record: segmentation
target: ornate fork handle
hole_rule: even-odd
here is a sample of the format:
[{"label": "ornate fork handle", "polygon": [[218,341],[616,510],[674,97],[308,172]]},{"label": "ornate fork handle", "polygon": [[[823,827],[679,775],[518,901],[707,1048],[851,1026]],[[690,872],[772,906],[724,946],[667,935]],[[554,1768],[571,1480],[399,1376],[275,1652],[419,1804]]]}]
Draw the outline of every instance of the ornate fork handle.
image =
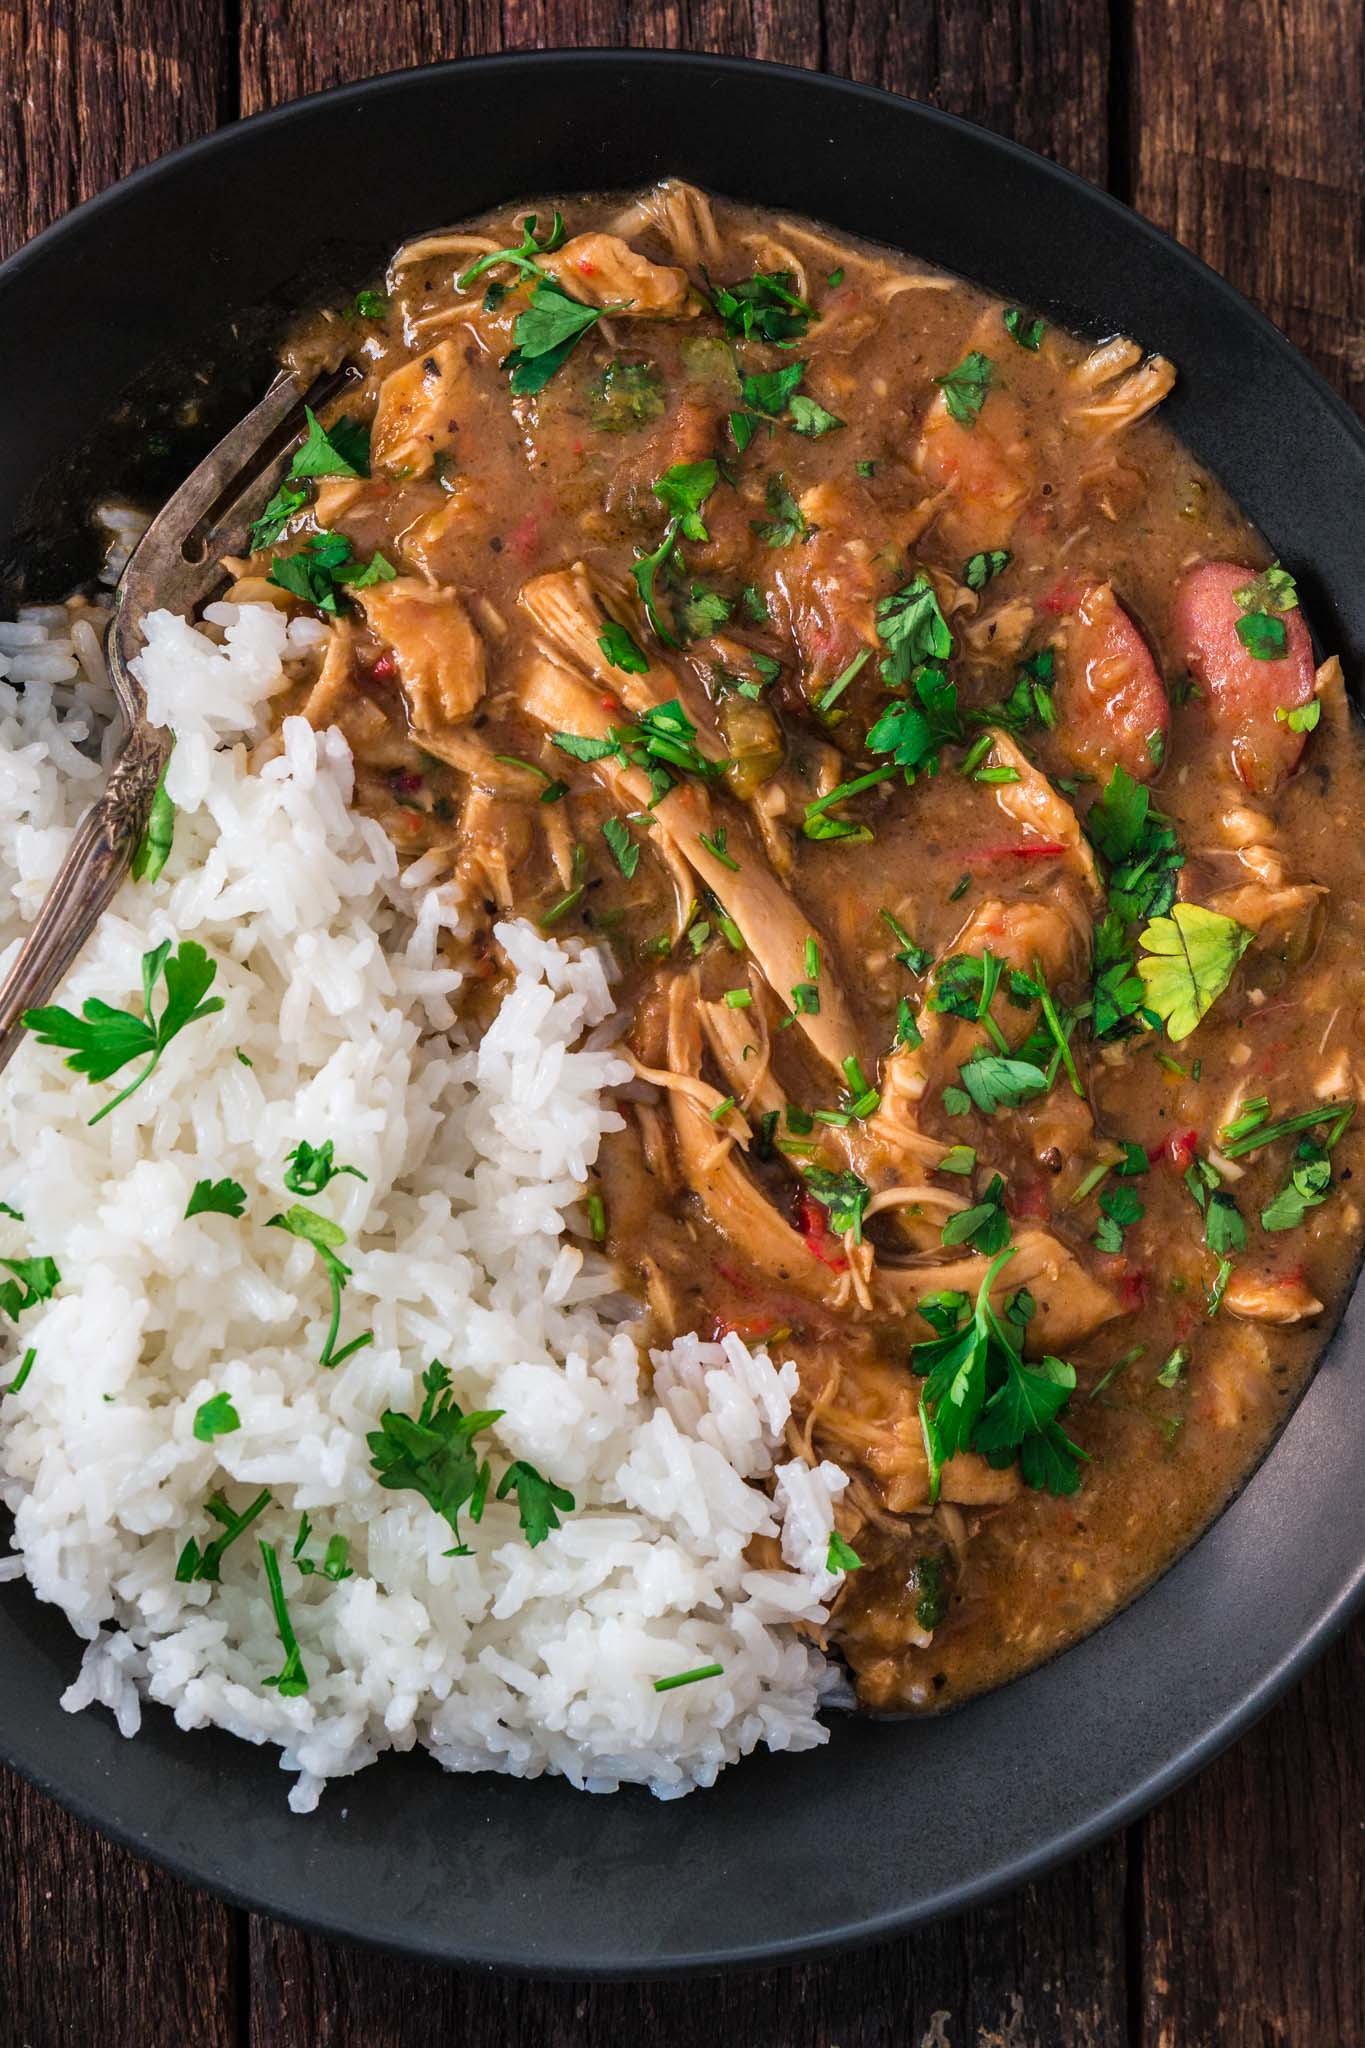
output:
[{"label": "ornate fork handle", "polygon": [[23,1035],[22,1016],[26,1010],[42,1005],[57,987],[117,891],[140,842],[157,785],[171,750],[171,733],[138,720],[113,765],[104,793],[81,820],[66,856],[0,992],[0,1070],[7,1064]]}]

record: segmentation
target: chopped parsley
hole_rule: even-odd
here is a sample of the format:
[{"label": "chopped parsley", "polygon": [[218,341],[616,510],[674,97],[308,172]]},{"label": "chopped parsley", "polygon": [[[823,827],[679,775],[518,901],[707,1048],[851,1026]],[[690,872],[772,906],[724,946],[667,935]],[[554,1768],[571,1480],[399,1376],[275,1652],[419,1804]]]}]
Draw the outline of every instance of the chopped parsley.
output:
[{"label": "chopped parsley", "polygon": [[1055,728],[1057,719],[1053,696],[1055,686],[1054,649],[1049,645],[1035,652],[1020,664],[1013,688],[1006,699],[972,714],[974,720],[1004,727],[1011,732],[1020,733],[1037,724],[1049,729]]},{"label": "chopped parsley", "polygon": [[830,1229],[840,1237],[852,1231],[855,1243],[863,1242],[862,1224],[871,1191],[866,1183],[851,1169],[836,1173],[829,1169],[813,1167],[805,1172],[804,1184],[811,1197],[829,1212]]},{"label": "chopped parsley", "polygon": [[330,1139],[315,1147],[307,1141],[300,1141],[286,1156],[286,1165],[283,1177],[286,1190],[295,1194],[314,1196],[324,1191],[333,1179],[344,1173],[365,1182],[368,1176],[352,1165],[334,1163],[334,1143]]},{"label": "chopped parsley", "polygon": [[0,1389],[0,1395],[18,1393],[26,1383],[36,1362],[37,1352],[35,1347],[29,1347],[24,1353],[18,1370],[13,1379]]},{"label": "chopped parsley", "polygon": [[369,448],[369,430],[361,422],[342,416],[330,430],[324,427],[310,408],[304,407],[308,430],[306,438],[293,457],[288,474],[291,479],[324,477],[367,478],[370,473]]},{"label": "chopped parsley", "polygon": [[243,1215],[247,1198],[245,1188],[233,1179],[225,1177],[217,1181],[206,1178],[196,1181],[184,1211],[186,1220],[201,1214],[221,1214],[237,1219]]},{"label": "chopped parsley", "polygon": [[947,410],[956,422],[969,428],[974,427],[983,408],[994,374],[994,361],[979,351],[972,350],[951,370],[932,381],[942,389]]},{"label": "chopped parsley", "polygon": [[1137,972],[1144,986],[1147,1007],[1165,1023],[1168,1039],[1178,1043],[1190,1035],[1228,985],[1239,960],[1252,941],[1253,934],[1232,919],[1195,904],[1180,902],[1173,905],[1169,916],[1154,917],[1138,937],[1143,956],[1137,960]]},{"label": "chopped parsley", "polygon": [[775,473],[767,479],[766,496],[767,521],[751,521],[752,529],[772,548],[784,547],[799,539],[805,539],[811,531],[799,505],[788,488],[782,473]]},{"label": "chopped parsley", "polygon": [[395,579],[397,571],[379,551],[364,565],[354,557],[349,536],[326,530],[310,537],[301,551],[288,555],[273,555],[266,580],[326,614],[337,615],[348,602],[346,595],[348,589],[364,588]]},{"label": "chopped parsley", "polygon": [[727,286],[713,286],[704,270],[713,308],[730,337],[787,345],[803,337],[814,314],[813,308],[794,293],[795,275],[789,271],[756,272],[752,278]]},{"label": "chopped parsley", "polygon": [[896,941],[897,949],[893,956],[906,970],[917,977],[922,977],[932,964],[933,956],[927,949],[914,941],[890,911],[883,908],[877,913]]},{"label": "chopped parsley", "polygon": [[951,1216],[942,1228],[941,1241],[945,1248],[968,1244],[985,1256],[992,1256],[1003,1249],[1010,1237],[1010,1222],[1003,1205],[1004,1185],[1002,1177],[996,1173],[992,1178],[980,1203]]},{"label": "chopped parsley", "polygon": [[[915,670],[913,678],[914,698],[899,699],[888,706],[871,728],[864,743],[872,754],[889,754],[910,783],[920,771],[932,775],[939,771],[941,747],[964,738],[955,685],[936,667],[925,665]],[[965,893],[968,876],[960,893]]]},{"label": "chopped parsley", "polygon": [[229,1395],[220,1393],[202,1403],[196,1411],[192,1427],[193,1436],[197,1441],[208,1444],[218,1436],[234,1432],[240,1428],[240,1418]]},{"label": "chopped parsley", "polygon": [[278,1546],[257,1541],[265,1570],[276,1627],[285,1655],[285,1662],[280,1672],[263,1680],[264,1685],[277,1688],[281,1697],[297,1697],[307,1692],[309,1684],[298,1641],[291,1622],[283,1592],[278,1556]]},{"label": "chopped parsley", "polygon": [[670,515],[658,548],[637,558],[631,572],[652,629],[667,645],[678,646],[677,637],[664,626],[657,605],[657,579],[660,572],[675,556],[679,538],[702,543],[710,537],[700,515],[702,506],[719,481],[719,468],[712,458],[697,462],[673,465],[653,483],[652,490]]},{"label": "chopped parsley", "polygon": [[1005,550],[991,550],[976,553],[965,562],[962,572],[963,581],[970,590],[979,591],[990,581],[1003,572],[1012,558],[1010,552]]},{"label": "chopped parsley", "polygon": [[130,867],[131,878],[135,881],[155,882],[163,871],[172,849],[174,832],[175,806],[166,791],[164,769],[154,793],[145,830]]},{"label": "chopped parsley", "polygon": [[512,334],[514,345],[503,365],[511,370],[510,388],[514,395],[533,395],[540,392],[568,358],[581,339],[602,317],[604,309],[588,306],[567,294],[557,282],[543,277],[533,286],[528,307],[515,317]]},{"label": "chopped parsley", "polygon": [[300,1240],[311,1244],[325,1268],[331,1292],[331,1318],[318,1364],[326,1369],[333,1369],[374,1341],[372,1333],[363,1333],[339,1349],[335,1348],[339,1329],[342,1290],[352,1271],[337,1255],[339,1247],[346,1243],[345,1232],[330,1219],[301,1204],[292,1204],[288,1210],[267,1219],[267,1227],[278,1227]]},{"label": "chopped parsley", "polygon": [[931,583],[925,575],[918,573],[897,590],[877,602],[877,632],[887,652],[880,665],[880,674],[889,688],[904,688],[922,663],[947,660],[953,651],[953,640]]},{"label": "chopped parsley", "polygon": [[311,1520],[306,1512],[301,1514],[299,1529],[291,1553],[292,1558],[302,1576],[311,1576],[318,1572],[331,1583],[337,1583],[355,1575],[346,1562],[350,1544],[345,1536],[336,1534],[329,1538],[321,1565],[308,1557],[305,1550],[311,1534]]},{"label": "chopped parsley", "polygon": [[614,620],[606,620],[602,634],[598,636],[597,645],[610,665],[628,674],[646,674],[650,668],[648,659],[626,627]]},{"label": "chopped parsley", "polygon": [[[436,1360],[422,1374],[424,1398],[416,1418],[388,1409],[380,1417],[380,1429],[367,1435],[373,1467],[383,1488],[415,1491],[448,1523],[457,1540],[446,1556],[472,1555],[460,1533],[459,1514],[467,1508],[471,1522],[481,1522],[491,1481],[490,1464],[473,1448],[473,1438],[501,1418],[502,1410],[476,1410],[466,1416],[453,1396],[449,1369]],[[575,1497],[543,1477],[534,1467],[519,1459],[509,1467],[498,1484],[496,1499],[516,1493],[521,1528],[533,1548],[560,1526],[557,1511],[572,1512]]]},{"label": "chopped parsley", "polygon": [[1031,352],[1038,352],[1045,330],[1045,322],[1038,316],[1028,317],[1017,307],[1010,307],[1003,312],[1003,324],[1013,340],[1022,348]]},{"label": "chopped parsley", "polygon": [[683,1687],[704,1680],[723,1675],[724,1666],[717,1662],[694,1668],[688,1671],[653,1681],[653,1688],[656,1693],[662,1693]]},{"label": "chopped parsley", "polygon": [[1294,578],[1276,562],[1249,584],[1235,591],[1232,597],[1243,615],[1237,619],[1235,629],[1239,641],[1255,659],[1266,661],[1283,659],[1287,651],[1287,632],[1281,614],[1298,609],[1298,598]]},{"label": "chopped parsley", "polygon": [[179,1554],[174,1576],[177,1583],[204,1582],[216,1583],[220,1580],[221,1561],[227,1550],[251,1525],[270,1504],[272,1497],[268,1489],[263,1489],[242,1512],[234,1512],[221,1492],[213,1494],[205,1504],[206,1511],[220,1526],[222,1533],[201,1549],[195,1538],[189,1538]]},{"label": "chopped parsley", "polygon": [[390,300],[386,295],[370,289],[358,292],[352,305],[354,313],[358,318],[380,321],[386,318],[390,309]]},{"label": "chopped parsley", "polygon": [[632,839],[626,825],[619,819],[609,817],[603,822],[602,833],[620,871],[626,879],[632,879],[637,869],[641,854],[641,846]]},{"label": "chopped parsley", "polygon": [[1143,1204],[1132,1188],[1120,1186],[1103,1192],[1099,1198],[1101,1216],[1093,1241],[1097,1249],[1108,1254],[1120,1254],[1124,1250],[1124,1232],[1142,1218],[1145,1212]]},{"label": "chopped parsley", "polygon": [[863,1561],[859,1555],[837,1530],[832,1530],[829,1540],[825,1568],[830,1574],[845,1573],[861,1569]]},{"label": "chopped parsley", "polygon": [[[207,996],[218,968],[196,941],[186,941],[173,953],[168,939],[142,956],[143,1015],[114,1009],[99,998],[87,998],[80,1017],[57,1005],[25,1011],[22,1022],[43,1044],[72,1049],[65,1066],[95,1081],[105,1081],[132,1061],[146,1056],[147,1064],[134,1079],[88,1121],[98,1124],[149,1078],[170,1042],[189,1025],[223,1009],[223,998]],[[159,1019],[153,1014],[153,993],[164,976],[165,1002]]]},{"label": "chopped parsley", "polygon": [[983,1278],[971,1316],[962,1325],[911,1347],[911,1368],[925,1377],[919,1408],[929,1466],[931,1502],[938,1500],[943,1465],[962,1450],[976,1449],[998,1470],[1017,1460],[1025,1485],[1057,1494],[1073,1494],[1080,1484],[1080,1462],[1086,1455],[1066,1435],[1058,1420],[1075,1388],[1075,1370],[1067,1363],[1047,1355],[1036,1369],[1023,1364],[1014,1318],[998,1316],[990,1300],[990,1289],[1013,1251],[1010,1247],[996,1255]]},{"label": "chopped parsley", "polygon": [[1288,1182],[1262,1210],[1260,1220],[1263,1229],[1271,1233],[1292,1229],[1302,1224],[1309,1210],[1324,1203],[1332,1187],[1332,1169],[1330,1151],[1311,1135],[1302,1138],[1294,1150]]},{"label": "chopped parsley", "polygon": [[1049,1086],[1047,1072],[1031,1061],[983,1051],[963,1062],[959,1070],[961,1082],[972,1102],[982,1114],[991,1115],[1001,1108],[1015,1108],[1035,1096],[1046,1092]]},{"label": "chopped parsley", "polygon": [[14,1277],[0,1284],[0,1310],[12,1321],[17,1321],[22,1314],[40,1302],[50,1299],[61,1280],[59,1269],[49,1256],[25,1259],[0,1259],[0,1265]]}]

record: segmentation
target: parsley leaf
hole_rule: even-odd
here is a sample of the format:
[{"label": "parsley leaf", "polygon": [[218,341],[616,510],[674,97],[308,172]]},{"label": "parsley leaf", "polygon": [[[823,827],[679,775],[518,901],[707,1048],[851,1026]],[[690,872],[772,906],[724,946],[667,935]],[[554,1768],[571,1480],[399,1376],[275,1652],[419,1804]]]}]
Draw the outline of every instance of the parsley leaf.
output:
[{"label": "parsley leaf", "polygon": [[[172,955],[170,939],[142,956],[144,1015],[114,1009],[99,998],[87,998],[80,1017],[57,1005],[25,1012],[22,1022],[44,1044],[72,1049],[65,1066],[95,1081],[105,1081],[134,1059],[147,1055],[148,1062],[135,1079],[89,1120],[93,1126],[113,1111],[151,1075],[167,1046],[184,1027],[224,1008],[223,998],[204,999],[217,973],[216,965],[197,942],[187,940]],[[166,1000],[159,1020],[151,1008],[157,982],[164,976]]]},{"label": "parsley leaf", "polygon": [[372,1465],[383,1488],[415,1491],[450,1525],[457,1543],[446,1555],[465,1556],[472,1554],[460,1534],[458,1515],[468,1505],[471,1521],[480,1522],[491,1476],[488,1461],[475,1452],[471,1439],[501,1417],[503,1410],[475,1411],[466,1416],[452,1395],[450,1370],[437,1360],[421,1375],[425,1398],[416,1418],[388,1409],[381,1415],[379,1430],[366,1434]]},{"label": "parsley leaf", "polygon": [[225,1178],[215,1181],[205,1178],[197,1181],[190,1195],[185,1212],[186,1220],[200,1214],[216,1213],[239,1219],[243,1215],[246,1201],[246,1190],[232,1178]]},{"label": "parsley leaf", "polygon": [[637,870],[641,854],[641,848],[631,837],[628,829],[622,821],[609,816],[602,824],[603,836],[623,876],[631,880]]},{"label": "parsley leaf", "polygon": [[280,1673],[262,1680],[265,1685],[278,1688],[281,1697],[296,1697],[308,1692],[309,1682],[302,1660],[301,1651],[289,1615],[283,1592],[278,1557],[278,1548],[259,1540],[258,1545],[265,1570],[275,1623],[285,1655],[285,1661]]},{"label": "parsley leaf", "polygon": [[963,739],[963,730],[958,710],[956,685],[935,668],[926,666],[916,671],[912,683],[918,702],[901,698],[887,707],[867,734],[866,747],[872,754],[890,754],[894,762],[905,771],[906,781],[913,781],[916,772],[937,773],[941,746]]},{"label": "parsley leaf", "polygon": [[365,588],[395,578],[398,572],[379,551],[364,565],[354,558],[348,536],[328,531],[310,537],[302,551],[285,556],[273,555],[267,580],[327,614],[337,615],[345,602],[345,586]]},{"label": "parsley leaf", "polygon": [[752,278],[727,286],[714,286],[703,268],[713,308],[728,334],[737,338],[783,344],[802,339],[815,312],[791,290],[796,281],[794,273],[786,271],[756,272]]},{"label": "parsley leaf", "polygon": [[1101,1217],[1094,1236],[1094,1244],[1101,1252],[1116,1254],[1123,1251],[1125,1231],[1142,1218],[1145,1212],[1143,1204],[1132,1188],[1121,1186],[1102,1193],[1099,1198]]},{"label": "parsley leaf", "polygon": [[0,1265],[15,1277],[0,1284],[0,1309],[13,1321],[37,1303],[50,1299],[61,1279],[59,1269],[49,1256],[26,1259],[0,1259]]},{"label": "parsley leaf", "polygon": [[604,309],[587,306],[567,294],[556,282],[544,277],[534,285],[527,309],[518,314],[513,326],[513,348],[503,364],[511,370],[510,389],[515,395],[533,395],[540,392],[561,367],[586,332],[600,321]]},{"label": "parsley leaf", "polygon": [[236,1431],[241,1427],[240,1418],[229,1395],[220,1393],[203,1402],[196,1411],[193,1424],[193,1436],[198,1442],[211,1443],[215,1437]]},{"label": "parsley leaf", "polygon": [[851,1572],[862,1568],[863,1561],[859,1555],[837,1531],[832,1529],[828,1543],[825,1570],[832,1574]]},{"label": "parsley leaf", "polygon": [[1047,1356],[1038,1369],[1024,1366],[1013,1319],[998,1317],[990,1301],[990,1290],[1013,1249],[1005,1249],[993,1260],[982,1281],[971,1318],[959,1328],[911,1347],[911,1369],[926,1376],[919,1407],[930,1471],[931,1501],[937,1501],[943,1464],[964,1448],[978,1449],[998,1469],[1018,1458],[1022,1477],[1028,1486],[1068,1495],[1079,1487],[1079,1464],[1084,1455],[1066,1436],[1057,1421],[1075,1386],[1075,1371],[1062,1361]]},{"label": "parsley leaf", "polygon": [[156,882],[163,870],[173,846],[175,807],[165,789],[164,769],[153,797],[146,828],[131,865],[130,874],[134,881]]},{"label": "parsley leaf", "polygon": [[963,1086],[980,1112],[989,1115],[1001,1108],[1013,1108],[1048,1090],[1047,1073],[1033,1062],[982,1051],[963,1061],[959,1071]]},{"label": "parsley leaf", "polygon": [[1302,1224],[1309,1209],[1320,1205],[1326,1200],[1332,1186],[1332,1170],[1329,1149],[1310,1136],[1305,1136],[1295,1148],[1289,1181],[1262,1210],[1260,1219],[1263,1230],[1273,1233],[1297,1227]]},{"label": "parsley leaf", "polygon": [[342,416],[330,430],[324,427],[310,408],[304,406],[308,432],[305,440],[293,457],[288,474],[291,479],[321,477],[366,478],[370,475],[369,449],[370,435],[364,423]]},{"label": "parsley leaf", "polygon": [[888,687],[904,687],[920,663],[947,660],[953,651],[952,636],[940,608],[931,582],[922,574],[917,574],[899,589],[877,603],[877,632],[888,652],[879,669]]},{"label": "parsley leaf", "polygon": [[1170,915],[1153,918],[1138,938],[1144,956],[1137,960],[1137,972],[1143,982],[1148,1007],[1165,1023],[1168,1038],[1175,1043],[1187,1038],[1226,988],[1240,959],[1254,935],[1232,919],[1192,903],[1174,903]]},{"label": "parsley leaf", "polygon": [[324,1266],[331,1290],[331,1319],[319,1361],[320,1366],[331,1370],[374,1341],[372,1333],[364,1333],[338,1350],[334,1348],[339,1330],[342,1290],[352,1271],[337,1255],[338,1249],[347,1240],[339,1225],[304,1205],[294,1203],[287,1211],[267,1219],[267,1227],[278,1227],[313,1246]]},{"label": "parsley leaf", "polygon": [[1038,352],[1045,329],[1045,322],[1038,316],[1028,318],[1018,307],[1010,307],[1003,312],[1003,324],[1010,335],[1020,347],[1031,352]]},{"label": "parsley leaf", "polygon": [[975,553],[964,564],[962,572],[963,581],[970,590],[979,591],[991,580],[1003,572],[1012,558],[1010,552],[1001,549]]},{"label": "parsley leaf", "polygon": [[789,406],[790,421],[793,431],[807,438],[817,438],[844,427],[846,421],[834,415],[808,395],[798,393],[791,398]]},{"label": "parsley leaf", "polygon": [[648,659],[626,627],[614,620],[605,621],[603,633],[598,637],[597,644],[609,664],[628,674],[646,674],[649,668]]},{"label": "parsley leaf", "polygon": [[851,1230],[856,1243],[861,1243],[863,1218],[871,1192],[866,1182],[851,1170],[835,1173],[828,1169],[813,1166],[804,1175],[804,1186],[815,1201],[828,1210],[831,1230],[841,1237]]},{"label": "parsley leaf", "polygon": [[296,487],[285,480],[267,504],[262,514],[249,528],[248,545],[253,552],[271,546],[280,536],[291,519],[308,501],[308,489]]},{"label": "parsley leaf", "polygon": [[933,380],[942,390],[948,411],[956,422],[970,428],[974,427],[984,405],[994,374],[994,361],[979,351],[973,350],[966,355],[960,363],[944,375]]},{"label": "parsley leaf", "polygon": [[941,1241],[945,1248],[969,1243],[983,1255],[992,1256],[1004,1248],[1010,1237],[1010,1222],[1003,1205],[1004,1181],[998,1174],[992,1178],[981,1203],[951,1216],[942,1228]]},{"label": "parsley leaf", "polygon": [[286,1189],[291,1193],[311,1196],[321,1194],[335,1177],[344,1173],[366,1182],[367,1176],[355,1166],[334,1164],[334,1141],[327,1140],[317,1147],[305,1140],[299,1142],[286,1156],[286,1166],[283,1178]]},{"label": "parsley leaf", "polygon": [[752,529],[772,548],[785,547],[797,539],[805,539],[811,530],[797,502],[790,493],[783,475],[776,473],[768,477],[766,488],[766,506],[769,516],[768,520],[751,522]]},{"label": "parsley leaf", "polygon": [[561,1527],[558,1511],[572,1512],[576,1504],[574,1495],[548,1480],[526,1461],[518,1460],[508,1467],[497,1487],[495,1499],[502,1501],[512,1492],[516,1493],[520,1525],[530,1547],[536,1547],[553,1531]]},{"label": "parsley leaf", "polygon": [[702,543],[710,537],[700,515],[702,506],[719,481],[719,467],[711,457],[697,462],[673,465],[652,484],[653,492],[671,515],[658,548],[637,558],[631,572],[651,627],[668,645],[677,646],[677,637],[665,628],[657,607],[656,577],[675,552],[679,538]]}]

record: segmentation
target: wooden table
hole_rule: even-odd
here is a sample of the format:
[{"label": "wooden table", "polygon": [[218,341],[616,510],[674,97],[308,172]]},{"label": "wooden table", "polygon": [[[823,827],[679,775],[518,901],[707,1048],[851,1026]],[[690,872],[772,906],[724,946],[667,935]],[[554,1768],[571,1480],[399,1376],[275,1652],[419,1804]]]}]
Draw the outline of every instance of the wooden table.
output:
[{"label": "wooden table", "polygon": [[[116,1850],[15,1779],[0,1777],[0,2048],[429,2048],[635,2047],[805,2048],[1347,2048],[1365,2044],[1365,1626],[1358,1626],[1254,1733],[1156,1813],[1041,1884],[899,1944],[807,1968],[659,1988],[531,1985],[416,1967],[316,1939],[228,1908]],[[0,255],[115,178],[198,133],[308,91],[399,66],[507,47],[630,43],[752,54],[878,82],[1002,129],[1133,201],[1247,291],[1357,406],[1365,407],[1365,11],[1358,0],[841,0],[466,0],[0,0]]]}]

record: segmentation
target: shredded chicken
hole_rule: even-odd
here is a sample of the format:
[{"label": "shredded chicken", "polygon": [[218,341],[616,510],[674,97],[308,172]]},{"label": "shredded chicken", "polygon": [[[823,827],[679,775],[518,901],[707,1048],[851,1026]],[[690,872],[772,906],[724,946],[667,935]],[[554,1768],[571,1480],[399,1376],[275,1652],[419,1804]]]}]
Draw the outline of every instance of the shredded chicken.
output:
[{"label": "shredded chicken", "polygon": [[467,718],[482,698],[486,685],[485,648],[456,592],[406,576],[360,589],[358,597],[370,626],[392,649],[415,733],[424,740]]},{"label": "shredded chicken", "polygon": [[541,259],[542,267],[559,281],[565,292],[582,302],[637,319],[675,319],[700,310],[698,302],[690,301],[690,286],[685,270],[653,263],[630,248],[620,237],[597,232],[576,237]]}]

